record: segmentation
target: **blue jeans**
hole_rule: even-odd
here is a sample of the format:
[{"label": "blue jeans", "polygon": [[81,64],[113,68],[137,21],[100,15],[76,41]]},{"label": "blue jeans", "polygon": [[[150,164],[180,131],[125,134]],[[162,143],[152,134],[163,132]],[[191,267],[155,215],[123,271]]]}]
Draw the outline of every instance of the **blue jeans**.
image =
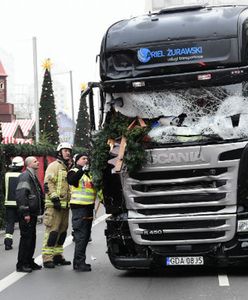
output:
[{"label": "blue jeans", "polygon": [[80,206],[80,208],[72,208],[72,224],[74,235],[75,246],[74,253],[73,266],[76,267],[85,264],[86,254],[86,249],[91,233],[92,224],[93,218],[93,213],[94,205],[83,205],[85,206]]}]

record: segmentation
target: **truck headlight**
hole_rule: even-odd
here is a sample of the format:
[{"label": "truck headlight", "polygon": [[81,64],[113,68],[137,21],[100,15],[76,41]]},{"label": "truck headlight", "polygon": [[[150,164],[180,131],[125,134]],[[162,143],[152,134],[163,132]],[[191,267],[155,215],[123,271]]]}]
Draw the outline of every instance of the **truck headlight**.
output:
[{"label": "truck headlight", "polygon": [[237,232],[248,232],[248,220],[240,220],[238,221]]}]

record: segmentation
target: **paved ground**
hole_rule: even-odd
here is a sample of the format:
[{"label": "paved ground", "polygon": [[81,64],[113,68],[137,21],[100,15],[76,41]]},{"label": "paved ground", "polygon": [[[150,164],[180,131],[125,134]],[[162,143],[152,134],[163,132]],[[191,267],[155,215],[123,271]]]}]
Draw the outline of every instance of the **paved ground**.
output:
[{"label": "paved ground", "polygon": [[[199,300],[218,300],[222,299],[229,300],[247,300],[247,289],[246,285],[248,277],[248,271],[238,271],[230,270],[225,273],[219,273],[220,270],[200,268],[191,269],[184,268],[177,271],[173,268],[162,272],[141,271],[131,272],[117,270],[111,265],[106,252],[106,243],[104,234],[105,224],[105,216],[103,212],[94,224],[92,235],[94,241],[88,246],[87,253],[87,262],[91,263],[92,267],[92,272],[82,273],[75,272],[71,266],[57,267],[53,270],[43,269],[39,271],[35,271],[30,274],[20,273],[15,272],[15,267],[18,247],[19,233],[18,228],[15,232],[14,237],[14,249],[10,251],[5,251],[3,245],[3,234],[0,238],[0,299],[3,300],[15,299],[22,300],[32,299],[37,300],[69,300],[67,299],[80,300],[98,299],[105,300],[148,300],[153,299],[160,300]],[[41,224],[37,226],[37,244],[35,256],[36,262],[41,263],[41,250],[44,231],[44,226]],[[64,253],[66,258],[72,260],[74,249],[74,244],[71,236],[68,236],[65,245],[65,249]]]}]

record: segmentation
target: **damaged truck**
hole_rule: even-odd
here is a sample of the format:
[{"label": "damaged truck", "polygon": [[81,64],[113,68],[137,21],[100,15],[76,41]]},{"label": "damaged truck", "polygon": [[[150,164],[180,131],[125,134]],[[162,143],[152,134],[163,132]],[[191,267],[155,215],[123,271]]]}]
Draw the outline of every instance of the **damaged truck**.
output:
[{"label": "damaged truck", "polygon": [[[116,269],[147,269],[159,267],[164,268],[183,265],[224,266],[248,262],[248,150],[247,146],[248,138],[248,7],[240,5],[226,5],[217,6],[192,5],[166,8],[158,12],[120,21],[109,27],[102,41],[100,55],[100,83],[90,83],[85,93],[90,95],[90,115],[94,130],[93,88],[100,88],[100,128],[93,140],[103,138],[105,150],[94,148],[92,152],[100,150],[102,154],[92,164],[95,169],[99,168],[106,212],[111,215],[107,218],[105,232],[109,259]],[[110,132],[124,122],[130,134],[139,128],[144,134],[136,141],[128,146],[128,135]],[[135,145],[136,157],[132,162],[131,148]],[[105,164],[96,166],[101,157]],[[139,167],[130,168],[136,163],[140,163]],[[105,127],[109,129],[106,135]]]}]

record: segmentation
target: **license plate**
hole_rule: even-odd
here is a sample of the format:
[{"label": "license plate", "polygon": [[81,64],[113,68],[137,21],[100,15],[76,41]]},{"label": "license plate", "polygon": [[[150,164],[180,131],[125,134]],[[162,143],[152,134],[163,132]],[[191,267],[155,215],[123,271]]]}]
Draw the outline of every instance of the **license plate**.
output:
[{"label": "license plate", "polygon": [[204,264],[204,260],[202,256],[192,256],[188,257],[167,257],[166,260],[166,265],[169,266],[186,265],[202,265]]}]

